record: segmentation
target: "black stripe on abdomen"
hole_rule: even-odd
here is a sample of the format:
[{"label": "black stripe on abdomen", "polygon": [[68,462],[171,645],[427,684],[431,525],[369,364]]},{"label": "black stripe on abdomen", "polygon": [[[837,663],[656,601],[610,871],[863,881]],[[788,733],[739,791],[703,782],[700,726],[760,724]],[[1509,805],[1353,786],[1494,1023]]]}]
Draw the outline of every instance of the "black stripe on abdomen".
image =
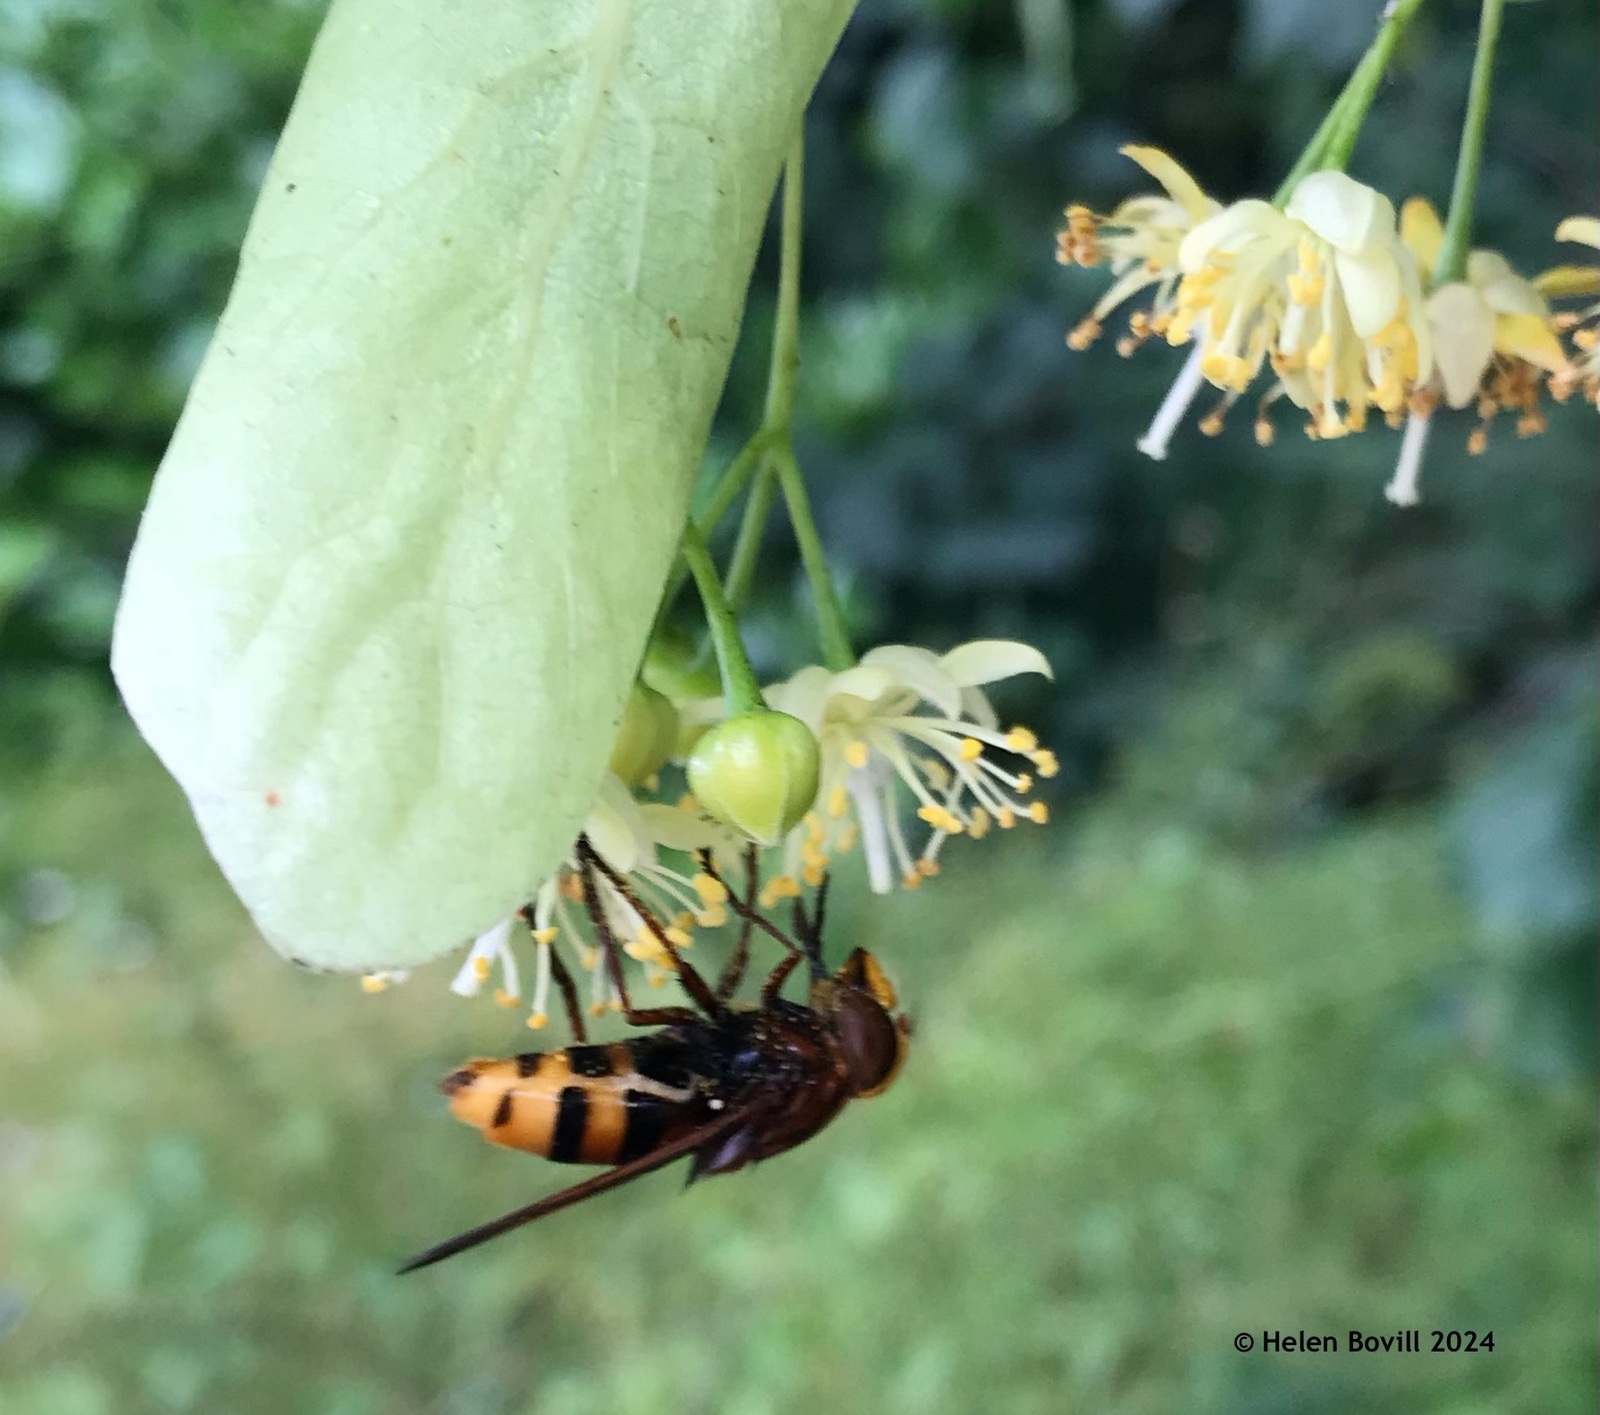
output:
[{"label": "black stripe on abdomen", "polygon": [[553,1161],[565,1163],[577,1163],[585,1131],[588,1105],[584,1090],[577,1086],[566,1086],[559,1093],[556,1116],[547,1157]]},{"label": "black stripe on abdomen", "polygon": [[609,1047],[605,1045],[586,1044],[569,1046],[565,1053],[568,1066],[573,1075],[592,1079],[607,1077],[613,1074]]},{"label": "black stripe on abdomen", "polygon": [[658,1147],[665,1129],[669,1107],[658,1097],[645,1092],[629,1090],[624,1095],[626,1122],[622,1145],[616,1161],[621,1164],[637,1159]]},{"label": "black stripe on abdomen", "polygon": [[625,1044],[632,1058],[634,1068],[641,1077],[672,1089],[683,1090],[692,1084],[692,1072],[689,1064],[689,1050],[681,1041],[669,1035],[656,1034],[628,1039]]}]

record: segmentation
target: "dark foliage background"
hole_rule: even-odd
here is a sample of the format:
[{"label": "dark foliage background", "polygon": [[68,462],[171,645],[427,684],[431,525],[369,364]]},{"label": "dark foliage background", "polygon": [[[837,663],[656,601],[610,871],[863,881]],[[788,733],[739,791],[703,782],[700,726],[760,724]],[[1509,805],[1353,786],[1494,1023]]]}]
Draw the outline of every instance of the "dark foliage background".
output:
[{"label": "dark foliage background", "polygon": [[[917,1062],[883,1107],[754,1179],[679,1201],[662,1182],[478,1266],[397,1286],[386,1264],[415,1241],[519,1199],[530,1182],[441,1127],[427,1080],[460,1053],[503,1044],[426,980],[378,1002],[281,969],[252,944],[172,791],[130,735],[103,665],[120,572],[149,482],[227,287],[254,192],[321,12],[315,3],[202,0],[7,0],[0,8],[0,1407],[40,1415],[126,1410],[545,1411],[881,1409],[1542,1412],[1593,1408],[1596,601],[1594,413],[1571,404],[1533,441],[1497,426],[1485,456],[1465,456],[1466,425],[1436,427],[1419,510],[1384,503],[1395,434],[1311,444],[1287,420],[1263,450],[1240,417],[1213,441],[1186,427],[1161,465],[1132,446],[1178,366],[1171,351],[1069,353],[1062,341],[1105,277],[1055,266],[1051,233],[1068,199],[1106,208],[1145,182],[1117,146],[1163,145],[1220,198],[1271,191],[1364,45],[1377,6],[1290,0],[865,0],[817,94],[808,131],[802,455],[863,643],[1021,635],[1058,665],[1057,689],[1011,700],[1062,752],[1056,828],[908,900],[847,907],[842,925],[881,950],[920,1001]],[[1596,193],[1595,12],[1587,0],[1510,6],[1480,200],[1479,236],[1529,272],[1571,257],[1550,233]],[[1399,55],[1352,168],[1393,195],[1447,196],[1477,8],[1433,0]],[[1237,1329],[1495,1325],[1492,1358],[1243,1359],[1230,1349]],[[788,537],[775,523],[750,630],[769,672],[809,653]],[[708,465],[717,466],[757,417],[771,314],[767,252]]]}]

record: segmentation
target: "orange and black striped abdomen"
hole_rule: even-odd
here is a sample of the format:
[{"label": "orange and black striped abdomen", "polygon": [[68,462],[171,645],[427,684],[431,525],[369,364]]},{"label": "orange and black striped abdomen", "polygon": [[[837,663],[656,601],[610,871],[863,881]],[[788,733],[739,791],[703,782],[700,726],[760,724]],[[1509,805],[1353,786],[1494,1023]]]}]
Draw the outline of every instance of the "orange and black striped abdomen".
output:
[{"label": "orange and black striped abdomen", "polygon": [[684,1043],[668,1032],[605,1045],[584,1045],[496,1060],[475,1060],[447,1075],[440,1084],[454,1115],[481,1130],[490,1142],[539,1154],[557,1162],[608,1165],[630,1162],[684,1133],[706,1118]]}]

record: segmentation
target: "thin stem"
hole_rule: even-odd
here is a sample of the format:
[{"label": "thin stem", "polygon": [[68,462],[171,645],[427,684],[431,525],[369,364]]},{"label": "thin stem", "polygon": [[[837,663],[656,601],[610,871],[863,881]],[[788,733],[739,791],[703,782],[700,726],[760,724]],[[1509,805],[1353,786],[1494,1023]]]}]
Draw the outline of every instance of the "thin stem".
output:
[{"label": "thin stem", "polygon": [[775,488],[775,477],[770,460],[764,460],[753,484],[743,512],[737,539],[724,582],[725,595],[735,612],[742,607],[750,591]]},{"label": "thin stem", "polygon": [[1384,13],[1380,29],[1301,155],[1274,195],[1273,205],[1283,206],[1301,180],[1312,171],[1329,169],[1344,170],[1367,113],[1403,33],[1425,0],[1391,0]]},{"label": "thin stem", "polygon": [[737,621],[723,594],[721,581],[701,531],[692,518],[685,523],[681,548],[683,557],[700,593],[715,648],[729,716],[757,710],[764,706],[761,689],[739,638]]},{"label": "thin stem", "polygon": [[1483,0],[1478,38],[1451,197],[1440,249],[1433,274],[1433,286],[1461,280],[1465,274],[1475,200],[1491,93],[1493,64],[1503,15],[1504,0]]},{"label": "thin stem", "polygon": [[804,135],[803,122],[797,131],[786,163],[780,223],[780,266],[777,301],[764,420],[765,428],[788,430],[792,420],[794,392],[799,366],[798,342],[800,265],[802,238]]},{"label": "thin stem", "polygon": [[853,666],[856,660],[851,646],[845,620],[814,523],[802,476],[791,446],[786,445],[774,451],[774,461],[817,612],[819,635],[825,661],[830,670],[838,672]]},{"label": "thin stem", "polygon": [[[724,470],[706,500],[705,507],[693,520],[703,536],[709,536],[744,490],[774,439],[774,429],[763,427],[750,438]],[[660,602],[652,635],[665,623],[671,607],[689,576],[688,566],[679,560],[669,577]]]}]

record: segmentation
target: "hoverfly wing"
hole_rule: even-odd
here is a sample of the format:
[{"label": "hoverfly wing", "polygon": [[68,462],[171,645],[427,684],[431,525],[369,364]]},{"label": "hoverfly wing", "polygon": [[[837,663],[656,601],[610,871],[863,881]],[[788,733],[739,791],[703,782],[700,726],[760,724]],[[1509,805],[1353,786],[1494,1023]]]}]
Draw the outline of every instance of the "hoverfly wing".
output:
[{"label": "hoverfly wing", "polygon": [[729,1134],[748,1124],[762,1105],[758,1100],[737,1110],[722,1114],[680,1137],[644,1155],[459,1234],[417,1254],[397,1271],[401,1275],[429,1266],[545,1216],[618,1187],[704,1147],[715,1146]]}]

